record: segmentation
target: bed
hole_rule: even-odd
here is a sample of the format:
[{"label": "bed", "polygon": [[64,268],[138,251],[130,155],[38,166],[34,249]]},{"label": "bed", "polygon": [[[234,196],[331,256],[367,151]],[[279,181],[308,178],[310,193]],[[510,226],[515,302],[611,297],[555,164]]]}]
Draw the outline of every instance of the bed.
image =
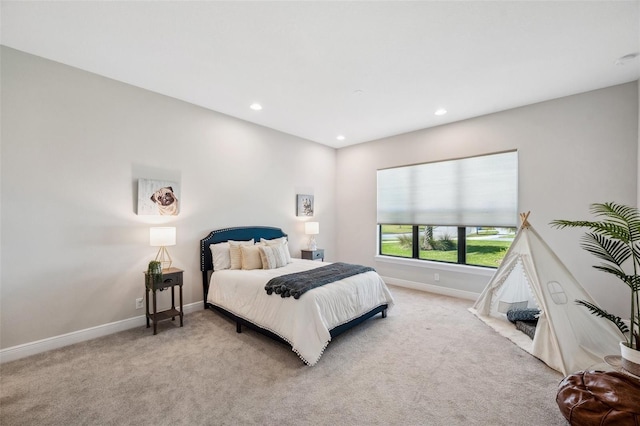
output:
[{"label": "bed", "polygon": [[[385,283],[375,271],[362,272],[309,290],[298,298],[266,293],[265,286],[273,277],[307,271],[331,264],[327,262],[321,262],[290,258],[287,236],[280,228],[254,226],[219,229],[211,232],[200,243],[201,266],[205,309],[217,311],[232,319],[238,333],[246,326],[290,346],[305,364],[312,366],[317,363],[326,347],[333,338],[379,313],[385,318],[388,309],[393,306],[393,298]],[[252,262],[247,255],[260,245],[269,245],[274,247],[284,245],[287,256],[286,264],[268,269],[248,266]],[[237,262],[232,269],[221,256],[226,247],[232,247],[230,256]],[[238,267],[237,258],[239,244],[247,269],[233,269]],[[263,257],[264,265],[273,265]]]}]

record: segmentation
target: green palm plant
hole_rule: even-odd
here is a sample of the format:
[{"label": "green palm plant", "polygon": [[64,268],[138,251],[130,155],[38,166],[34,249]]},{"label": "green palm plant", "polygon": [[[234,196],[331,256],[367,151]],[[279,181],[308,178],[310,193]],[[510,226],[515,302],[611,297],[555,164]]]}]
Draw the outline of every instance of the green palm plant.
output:
[{"label": "green palm plant", "polygon": [[639,274],[640,270],[640,213],[637,208],[614,203],[595,203],[590,206],[590,213],[602,220],[598,221],[583,221],[553,220],[551,225],[560,229],[571,227],[586,228],[590,230],[581,238],[581,247],[604,262],[593,267],[599,270],[614,275],[627,285],[631,289],[630,307],[631,311],[629,326],[619,317],[609,313],[601,308],[586,301],[579,300],[575,302],[584,306],[594,314],[612,321],[625,336],[629,348],[640,351],[640,278]]}]

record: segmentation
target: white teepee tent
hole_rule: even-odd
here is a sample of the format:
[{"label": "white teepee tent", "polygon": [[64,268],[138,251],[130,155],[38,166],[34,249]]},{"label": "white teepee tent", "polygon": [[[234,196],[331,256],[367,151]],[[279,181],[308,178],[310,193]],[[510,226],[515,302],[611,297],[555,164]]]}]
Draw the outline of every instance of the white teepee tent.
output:
[{"label": "white teepee tent", "polygon": [[[495,329],[501,334],[554,369],[566,375],[581,370],[598,367],[603,369],[603,357],[619,353],[619,343],[624,337],[613,323],[605,319],[594,316],[584,307],[576,304],[574,300],[594,301],[527,221],[529,213],[521,214],[522,224],[512,244],[500,266],[470,311]],[[506,318],[507,309],[514,306],[536,308],[541,311],[533,340],[515,328]]]}]

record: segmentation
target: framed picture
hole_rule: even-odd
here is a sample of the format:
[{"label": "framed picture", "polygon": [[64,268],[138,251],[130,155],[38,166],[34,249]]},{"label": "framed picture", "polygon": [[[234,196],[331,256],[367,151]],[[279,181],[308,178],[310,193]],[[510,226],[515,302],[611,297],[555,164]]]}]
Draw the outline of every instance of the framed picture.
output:
[{"label": "framed picture", "polygon": [[176,216],[179,212],[179,206],[180,190],[178,182],[147,179],[138,179],[138,198],[137,215],[163,215]]},{"label": "framed picture", "polygon": [[314,216],[314,196],[312,195],[297,194],[296,205],[297,203],[297,216]]}]

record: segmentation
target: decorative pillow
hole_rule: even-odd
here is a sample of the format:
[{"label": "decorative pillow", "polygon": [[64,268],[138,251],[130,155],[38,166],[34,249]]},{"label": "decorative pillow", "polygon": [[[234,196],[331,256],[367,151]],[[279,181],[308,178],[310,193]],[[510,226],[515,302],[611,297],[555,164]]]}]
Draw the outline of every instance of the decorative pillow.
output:
[{"label": "decorative pillow", "polygon": [[259,249],[259,251],[263,269],[273,269],[278,268],[276,258],[274,252],[274,248],[265,244],[261,245],[256,245]]},{"label": "decorative pillow", "polygon": [[284,265],[280,265],[283,266],[292,262],[291,257],[288,246],[288,242],[286,237],[274,238],[276,239],[266,240],[261,237],[260,243],[265,244],[271,246],[283,246],[282,254],[284,257]]},{"label": "decorative pillow", "polygon": [[263,267],[260,254],[259,246],[255,245],[244,245],[240,246],[242,262],[241,269],[246,270],[256,269],[260,269]]},{"label": "decorative pillow", "polygon": [[286,242],[282,245],[286,260],[286,263],[292,263],[292,261],[289,249],[288,242]]},{"label": "decorative pillow", "polygon": [[210,248],[212,255],[213,267],[215,271],[230,269],[231,265],[230,256],[230,246],[228,242],[210,244]]},{"label": "decorative pillow", "polygon": [[516,323],[516,321],[537,321],[541,310],[535,309],[530,308],[528,309],[517,309],[509,310],[506,315],[508,320],[513,323]]},{"label": "decorative pillow", "polygon": [[268,240],[263,238],[260,239],[260,243],[270,245],[285,243],[287,243],[288,242],[287,237],[281,237],[277,238]]},{"label": "decorative pillow", "polygon": [[515,321],[515,328],[521,331],[533,340],[534,339],[537,323],[537,321]]},{"label": "decorative pillow", "polygon": [[274,255],[276,260],[277,268],[285,266],[289,263],[287,260],[287,255],[288,253],[287,246],[283,244],[279,244],[275,245],[269,245],[273,250]]},{"label": "decorative pillow", "polygon": [[252,239],[248,241],[237,241],[229,240],[228,242],[230,246],[230,269],[242,269],[242,256],[240,246],[252,246],[254,243],[254,239]]}]

